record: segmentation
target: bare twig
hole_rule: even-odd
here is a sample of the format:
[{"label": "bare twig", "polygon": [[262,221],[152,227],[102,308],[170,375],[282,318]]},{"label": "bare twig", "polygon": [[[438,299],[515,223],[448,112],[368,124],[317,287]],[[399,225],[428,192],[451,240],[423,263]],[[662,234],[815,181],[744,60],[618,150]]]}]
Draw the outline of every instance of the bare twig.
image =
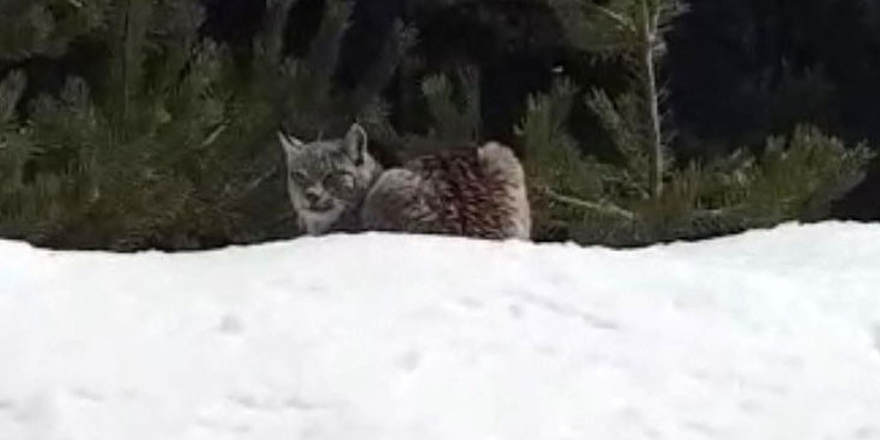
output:
[{"label": "bare twig", "polygon": [[622,15],[602,6],[593,4],[586,4],[585,7],[608,18],[620,28],[632,33],[637,32],[632,22]]},{"label": "bare twig", "polygon": [[582,208],[608,215],[623,218],[630,221],[635,220],[635,214],[632,212],[610,203],[600,203],[592,202],[577,198],[561,194],[548,187],[543,187],[542,190],[548,197],[555,201]]}]

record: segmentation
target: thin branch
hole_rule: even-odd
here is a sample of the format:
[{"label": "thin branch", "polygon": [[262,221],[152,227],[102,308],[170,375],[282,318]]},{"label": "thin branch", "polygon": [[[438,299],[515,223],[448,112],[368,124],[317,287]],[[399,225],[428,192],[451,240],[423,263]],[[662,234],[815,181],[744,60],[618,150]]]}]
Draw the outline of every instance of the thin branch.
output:
[{"label": "thin branch", "polygon": [[216,127],[202,142],[200,145],[201,148],[207,147],[214,143],[222,133],[224,133],[228,127],[228,125],[225,121]]},{"label": "thin branch", "polygon": [[279,165],[275,164],[265,172],[241,186],[232,185],[228,185],[224,188],[223,195],[223,200],[228,200],[234,198],[242,199],[251,193],[263,184],[265,181],[274,176],[280,171]]},{"label": "thin branch", "polygon": [[657,7],[657,9],[653,11],[653,14],[651,14],[651,23],[650,21],[651,29],[652,39],[656,37],[660,28],[661,13],[662,7]]},{"label": "thin branch", "polygon": [[599,213],[623,218],[630,221],[635,220],[635,214],[629,211],[610,203],[597,203],[561,194],[548,187],[543,187],[542,191],[553,200],[562,203],[594,211]]},{"label": "thin branch", "polygon": [[249,194],[260,186],[265,181],[279,172],[279,167],[276,165],[253,180],[246,185],[243,190],[241,194]]},{"label": "thin branch", "polygon": [[632,33],[636,32],[635,26],[622,15],[611,10],[605,7],[593,4],[586,4],[585,7],[604,16],[609,19],[622,29]]}]

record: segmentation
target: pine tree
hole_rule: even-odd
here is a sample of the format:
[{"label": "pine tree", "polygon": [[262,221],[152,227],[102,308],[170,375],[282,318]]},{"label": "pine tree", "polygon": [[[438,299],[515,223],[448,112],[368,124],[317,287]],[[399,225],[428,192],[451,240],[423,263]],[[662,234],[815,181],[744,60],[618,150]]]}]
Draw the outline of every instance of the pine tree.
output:
[{"label": "pine tree", "polygon": [[591,156],[584,156],[566,130],[580,91],[569,82],[561,82],[548,94],[531,97],[526,115],[517,130],[529,155],[528,171],[540,217],[535,221],[539,238],[572,238],[585,243],[633,245],[686,238],[700,238],[757,227],[764,227],[791,220],[811,220],[823,218],[830,203],[864,177],[863,169],[872,156],[864,145],[846,149],[841,142],[810,127],[798,127],[787,137],[769,139],[760,156],[743,149],[730,156],[679,164],[666,146],[672,142],[669,125],[662,117],[665,92],[655,72],[665,50],[663,36],[676,16],[686,9],[679,2],[670,0],[612,0],[601,5],[587,1],[551,0],[578,48],[601,58],[617,60],[628,67],[627,88],[614,97],[595,87],[584,94],[584,105],[592,111],[620,154],[618,163],[604,163]]},{"label": "pine tree", "polygon": [[[646,198],[642,187],[637,184],[643,180],[632,171],[645,168],[627,161],[622,164],[603,162],[590,155],[583,155],[567,129],[579,93],[570,81],[559,81],[549,94],[532,96],[529,100],[527,112],[517,130],[528,159],[526,163],[535,215],[535,236],[541,240],[573,239],[581,243],[631,246],[671,240],[704,238],[760,227],[769,227],[787,221],[816,221],[827,217],[831,203],[864,179],[866,166],[874,156],[864,144],[848,148],[839,140],[809,126],[798,126],[787,136],[771,137],[756,155],[744,147],[731,155],[702,163],[695,161],[671,170],[663,194],[657,199]],[[622,152],[630,159],[636,156]]]},{"label": "pine tree", "polygon": [[[196,0],[173,1],[121,0],[107,3],[102,30],[88,35],[88,43],[105,46],[108,55],[101,63],[95,78],[70,77],[57,95],[43,94],[27,105],[27,113],[5,112],[1,163],[13,172],[5,175],[3,210],[0,214],[0,229],[7,235],[23,237],[40,244],[63,247],[131,249],[147,246],[181,247],[194,246],[193,236],[204,224],[223,231],[235,220],[223,212],[221,187],[213,177],[223,169],[213,165],[230,159],[220,142],[221,134],[233,123],[231,98],[225,83],[228,67],[222,49],[198,36],[203,13]],[[19,91],[24,80],[22,73],[14,73],[5,80],[3,108],[21,107]]]},{"label": "pine tree", "polygon": [[607,124],[612,120],[624,119],[631,125],[627,148],[637,155],[645,155],[646,179],[645,185],[649,198],[661,197],[665,175],[672,160],[666,156],[666,147],[672,136],[664,131],[662,117],[665,92],[657,73],[666,51],[665,35],[674,19],[687,10],[680,0],[614,0],[600,5],[590,0],[549,0],[568,31],[571,44],[579,49],[601,57],[618,59],[626,70],[631,85],[629,93],[615,101],[611,99],[601,90],[593,90],[590,105]]},{"label": "pine tree", "polygon": [[[82,42],[102,47],[107,56],[92,70],[100,73],[86,78],[71,77],[58,94],[44,94],[29,103],[20,102],[27,78],[19,71],[8,76],[0,87],[0,182],[3,186],[0,202],[0,235],[23,238],[44,246],[127,250],[154,247],[166,249],[200,248],[238,242],[252,242],[296,233],[282,184],[280,151],[274,141],[279,122],[303,139],[333,135],[358,118],[375,133],[392,132],[380,93],[412,39],[412,30],[400,25],[376,63],[353,89],[341,88],[334,80],[341,42],[350,18],[351,3],[343,0],[328,0],[317,32],[304,55],[294,57],[289,54],[288,19],[296,0],[270,0],[264,30],[255,40],[252,59],[234,61],[224,48],[200,36],[204,13],[198,0],[103,0],[98,28],[87,27],[77,34]],[[43,55],[50,44],[20,37],[11,51],[25,57]],[[46,35],[56,34],[48,24]]]}]

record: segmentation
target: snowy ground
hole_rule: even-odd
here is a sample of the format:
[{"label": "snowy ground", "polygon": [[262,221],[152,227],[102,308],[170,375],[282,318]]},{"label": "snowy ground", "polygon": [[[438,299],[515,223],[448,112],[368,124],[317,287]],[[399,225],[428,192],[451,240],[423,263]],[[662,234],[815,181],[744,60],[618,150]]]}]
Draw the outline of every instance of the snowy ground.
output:
[{"label": "snowy ground", "polygon": [[440,440],[538,440],[741,439],[745,440],[880,439],[880,225],[826,224],[807,227],[790,226],[697,244],[685,244],[622,252],[561,245],[504,244],[453,239],[378,235],[339,236],[188,255],[143,254],[132,256],[38,251],[21,244],[0,241],[0,439],[5,440]]}]

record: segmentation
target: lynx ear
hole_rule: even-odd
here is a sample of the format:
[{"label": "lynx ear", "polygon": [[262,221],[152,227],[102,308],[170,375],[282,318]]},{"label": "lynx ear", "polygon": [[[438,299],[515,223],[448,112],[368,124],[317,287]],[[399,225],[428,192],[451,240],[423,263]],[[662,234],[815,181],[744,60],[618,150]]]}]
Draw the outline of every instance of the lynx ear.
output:
[{"label": "lynx ear", "polygon": [[349,130],[345,137],[344,143],[346,152],[356,165],[360,165],[362,164],[367,153],[367,147],[368,139],[366,131],[357,123],[354,123]]},{"label": "lynx ear", "polygon": [[284,132],[278,129],[277,134],[278,138],[283,149],[287,154],[290,154],[301,150],[304,144],[304,143],[297,139],[284,133]]}]

